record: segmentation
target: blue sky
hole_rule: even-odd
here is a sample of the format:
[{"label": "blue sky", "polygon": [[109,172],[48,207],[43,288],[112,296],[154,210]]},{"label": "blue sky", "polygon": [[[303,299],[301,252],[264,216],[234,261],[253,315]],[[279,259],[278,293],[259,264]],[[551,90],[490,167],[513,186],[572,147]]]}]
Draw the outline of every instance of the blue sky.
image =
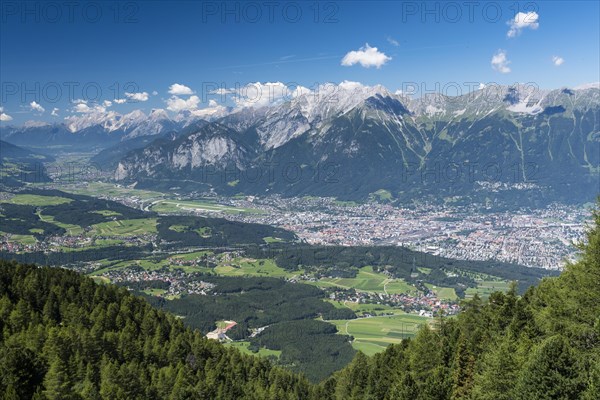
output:
[{"label": "blue sky", "polygon": [[[224,10],[223,2],[171,1],[82,2],[70,10],[63,2],[56,2],[54,8],[41,1],[29,2],[2,1],[0,32],[0,80],[2,84],[1,112],[13,119],[2,123],[18,124],[31,119],[57,122],[75,111],[73,100],[84,98],[90,107],[105,100],[113,101],[109,108],[121,113],[136,109],[166,108],[170,85],[177,83],[187,86],[201,99],[197,107],[203,108],[212,97],[205,94],[216,85],[231,88],[253,82],[280,82],[312,88],[324,82],[358,81],[368,85],[381,84],[393,91],[414,82],[429,90],[455,83],[466,91],[472,82],[511,84],[517,82],[533,82],[543,89],[600,81],[600,10],[598,1],[489,2],[485,1],[462,2],[283,2],[228,2]],[[146,101],[115,104],[114,99],[126,99],[124,91],[148,94],[136,97]],[[525,13],[515,24],[516,12]],[[177,95],[185,102],[191,95]],[[354,50],[345,64],[341,61]]]}]

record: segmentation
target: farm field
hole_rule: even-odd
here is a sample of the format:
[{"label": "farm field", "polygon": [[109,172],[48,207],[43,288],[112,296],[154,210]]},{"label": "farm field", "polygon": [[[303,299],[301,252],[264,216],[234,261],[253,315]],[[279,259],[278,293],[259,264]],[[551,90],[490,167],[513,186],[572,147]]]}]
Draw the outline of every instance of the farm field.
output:
[{"label": "farm field", "polygon": [[398,311],[395,315],[385,316],[378,316],[348,320],[335,320],[327,322],[335,324],[340,334],[345,334],[353,336],[354,340],[352,346],[357,350],[363,351],[366,355],[371,355],[384,350],[390,344],[400,343],[405,338],[414,336],[421,325],[428,323],[433,319],[404,313]]},{"label": "farm field", "polygon": [[107,265],[103,268],[93,271],[88,275],[93,276],[100,275],[107,272],[126,268],[128,267],[137,266],[141,267],[146,270],[150,271],[162,268],[169,265],[169,262],[165,259],[161,260],[149,259],[138,259],[134,260],[128,260],[122,261],[115,263],[111,263]]},{"label": "farm field", "polygon": [[417,290],[415,287],[400,279],[392,279],[383,274],[373,271],[372,266],[367,266],[360,269],[355,278],[322,278],[317,282],[311,283],[323,287],[339,287],[345,289],[353,288],[358,291],[393,294],[406,293]]},{"label": "farm field", "polygon": [[263,240],[268,244],[274,243],[278,243],[283,242],[283,240],[279,238],[268,236],[270,237],[264,237]]},{"label": "farm field", "polygon": [[177,265],[173,263],[173,259],[189,260],[193,260],[205,255],[212,255],[212,251],[197,251],[195,252],[169,255],[159,259],[155,258],[143,259],[127,260],[111,264],[99,270],[92,272],[95,276],[110,271],[134,266],[138,266],[150,271],[166,267],[173,269],[179,269],[189,273],[199,272],[202,273],[215,273],[219,275],[232,277],[251,276],[283,278],[289,278],[295,275],[302,273],[302,271],[290,272],[278,267],[272,259],[257,260],[246,258],[237,258],[226,263],[220,264],[217,267],[211,268],[199,265],[195,266],[191,265]]},{"label": "farm field", "polygon": [[152,296],[161,296],[165,294],[167,290],[161,289],[151,288],[153,289],[146,289],[142,291],[142,292]]},{"label": "farm field", "polygon": [[122,214],[118,212],[110,210],[100,210],[96,211],[93,211],[96,213],[105,216],[121,216]]},{"label": "farm field", "polygon": [[211,255],[214,253],[211,251],[194,251],[196,252],[184,253],[180,253],[172,255],[171,258],[176,259],[188,261],[197,259],[205,255]]},{"label": "farm field", "polygon": [[385,304],[363,303],[359,303],[348,301],[343,302],[332,300],[326,300],[338,308],[349,308],[353,311],[359,316],[365,313],[369,313],[373,315],[379,315],[384,313],[389,314],[389,313],[398,314],[406,314],[401,310],[390,306]]},{"label": "farm field", "polygon": [[71,193],[91,196],[95,197],[104,196],[113,196],[118,197],[122,196],[137,197],[143,200],[160,198],[165,195],[162,193],[154,191],[135,189],[109,183],[99,182],[90,182],[84,187],[77,185],[69,186],[71,185],[63,185],[60,190]]},{"label": "farm field", "polygon": [[40,212],[37,214],[41,221],[51,223],[65,229],[67,232],[67,234],[73,236],[80,235],[85,230],[81,226],[72,224],[63,223],[55,220],[54,216],[44,215]]},{"label": "farm field", "polygon": [[92,225],[92,229],[88,234],[92,236],[119,236],[136,235],[153,233],[157,233],[156,226],[157,221],[156,218],[143,218],[139,219],[121,220],[104,222]]},{"label": "farm field", "polygon": [[258,352],[254,352],[249,349],[250,342],[241,341],[236,342],[230,342],[224,343],[224,345],[236,348],[242,352],[246,354],[258,356],[265,357],[273,356],[279,358],[281,351],[277,350],[272,350],[264,348],[260,348]]},{"label": "farm field", "polygon": [[110,283],[110,281],[109,279],[105,277],[92,275],[92,276],[89,277],[96,283],[99,284],[106,284]]},{"label": "farm field", "polygon": [[42,206],[50,206],[63,204],[71,202],[72,200],[67,198],[55,196],[49,196],[26,194],[17,194],[6,202],[19,205]]},{"label": "farm field", "polygon": [[293,272],[285,270],[277,266],[274,260],[266,259],[257,260],[249,258],[236,258],[230,262],[224,263],[214,268],[214,272],[220,275],[227,276],[256,276],[280,278],[290,278],[295,275],[301,274],[303,271],[297,271]]},{"label": "farm field", "polygon": [[443,300],[457,300],[458,298],[457,294],[453,288],[435,286],[431,284],[425,284],[430,290],[436,293],[437,297]]},{"label": "farm field", "polygon": [[465,292],[465,298],[472,298],[477,293],[480,297],[487,298],[492,293],[496,291],[508,292],[510,288],[510,282],[505,281],[491,280],[485,280],[481,281],[477,281],[479,285],[475,288],[468,288]]},{"label": "farm field", "polygon": [[[10,239],[15,242],[19,243],[23,245],[32,245],[36,243],[37,243],[37,239],[32,235],[28,235],[10,234]],[[5,233],[0,231],[0,235],[4,235]]]}]

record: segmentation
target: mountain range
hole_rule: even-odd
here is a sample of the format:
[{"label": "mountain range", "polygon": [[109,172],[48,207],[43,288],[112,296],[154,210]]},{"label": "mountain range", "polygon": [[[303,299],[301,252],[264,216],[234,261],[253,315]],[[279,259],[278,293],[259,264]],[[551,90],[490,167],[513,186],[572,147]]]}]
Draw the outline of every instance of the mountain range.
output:
[{"label": "mountain range", "polygon": [[600,190],[600,89],[597,84],[571,89],[541,90],[529,85],[489,86],[461,96],[447,96],[435,93],[416,99],[399,92],[394,93],[381,86],[367,86],[344,81],[338,85],[324,85],[313,91],[306,90],[267,106],[232,109],[227,114],[204,121],[191,114],[171,117],[163,110],[153,110],[148,116],[139,110],[122,116],[112,112],[68,119],[65,124],[3,129],[3,140],[25,146],[34,137],[37,143],[78,143],[103,147],[111,156],[94,159],[104,168],[114,169],[115,180],[167,190],[176,187],[184,191],[214,191],[225,194],[281,194],[285,196],[310,195],[333,196],[344,199],[365,199],[371,197],[411,200],[417,196],[450,201],[467,196],[492,201],[503,199],[533,202],[562,200],[579,202],[591,200]]}]

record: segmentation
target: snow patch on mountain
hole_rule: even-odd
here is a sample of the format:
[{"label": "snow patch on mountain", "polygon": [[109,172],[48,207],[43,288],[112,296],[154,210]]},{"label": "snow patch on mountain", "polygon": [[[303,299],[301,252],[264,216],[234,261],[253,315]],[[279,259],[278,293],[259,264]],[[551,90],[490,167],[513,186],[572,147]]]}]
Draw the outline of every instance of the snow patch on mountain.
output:
[{"label": "snow patch on mountain", "polygon": [[596,82],[592,83],[589,83],[580,85],[573,88],[575,90],[597,89],[600,89],[600,82]]},{"label": "snow patch on mountain", "polygon": [[331,84],[324,84],[319,86],[314,90],[310,91],[305,88],[297,93],[290,101],[269,107],[265,112],[264,117],[255,125],[263,146],[267,149],[276,148],[312,129],[319,129],[332,118],[343,115],[352,110],[369,98],[378,95],[391,96],[390,92],[381,85],[373,86],[367,86],[357,82],[343,81],[339,85]]}]

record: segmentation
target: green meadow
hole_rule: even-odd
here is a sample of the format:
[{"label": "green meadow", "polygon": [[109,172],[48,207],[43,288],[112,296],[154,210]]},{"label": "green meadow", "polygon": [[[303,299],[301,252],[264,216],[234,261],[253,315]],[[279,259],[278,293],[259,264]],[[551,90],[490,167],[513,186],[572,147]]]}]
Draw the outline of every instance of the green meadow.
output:
[{"label": "green meadow", "polygon": [[327,321],[336,325],[339,334],[352,335],[354,339],[352,346],[357,350],[363,351],[365,354],[370,355],[383,351],[390,344],[400,343],[403,339],[414,336],[420,327],[424,324],[430,323],[431,319],[401,312],[402,311],[396,310],[394,315],[380,316],[376,316],[351,320],[339,320]]},{"label": "green meadow", "polygon": [[67,198],[55,196],[49,196],[26,194],[17,194],[8,201],[10,203],[19,205],[42,206],[50,206],[63,204],[71,202],[72,200]]},{"label": "green meadow", "polygon": [[436,294],[439,299],[444,300],[457,300],[458,298],[457,294],[453,288],[435,286],[431,284],[425,284],[426,288],[427,287]]},{"label": "green meadow", "polygon": [[477,293],[480,297],[487,298],[492,293],[496,291],[508,292],[510,288],[510,282],[497,280],[484,280],[480,281],[477,281],[478,285],[476,288],[468,288],[465,292],[465,298],[472,298]]},{"label": "green meadow", "polygon": [[276,350],[272,350],[265,348],[259,348],[258,352],[254,352],[248,348],[251,343],[243,341],[237,341],[235,342],[231,342],[223,343],[227,346],[236,348],[242,352],[242,353],[252,355],[264,357],[268,357],[272,356],[278,358],[280,357],[282,351]]},{"label": "green meadow", "polygon": [[287,271],[276,265],[275,261],[270,259],[265,259],[257,260],[249,258],[236,258],[229,262],[221,264],[214,268],[214,272],[220,275],[227,276],[256,276],[282,278],[290,278],[303,272],[301,271]]},{"label": "green meadow", "polygon": [[121,220],[104,222],[92,225],[92,229],[89,233],[89,235],[96,236],[123,236],[144,234],[157,233],[156,226],[157,221],[156,218],[143,218],[139,219]]},{"label": "green meadow", "polygon": [[358,270],[357,277],[351,278],[322,278],[317,282],[310,282],[321,287],[339,287],[345,289],[353,288],[359,291],[368,292],[393,294],[406,293],[416,291],[415,287],[407,283],[401,279],[392,279],[381,273],[374,272],[371,266],[366,266]]}]

